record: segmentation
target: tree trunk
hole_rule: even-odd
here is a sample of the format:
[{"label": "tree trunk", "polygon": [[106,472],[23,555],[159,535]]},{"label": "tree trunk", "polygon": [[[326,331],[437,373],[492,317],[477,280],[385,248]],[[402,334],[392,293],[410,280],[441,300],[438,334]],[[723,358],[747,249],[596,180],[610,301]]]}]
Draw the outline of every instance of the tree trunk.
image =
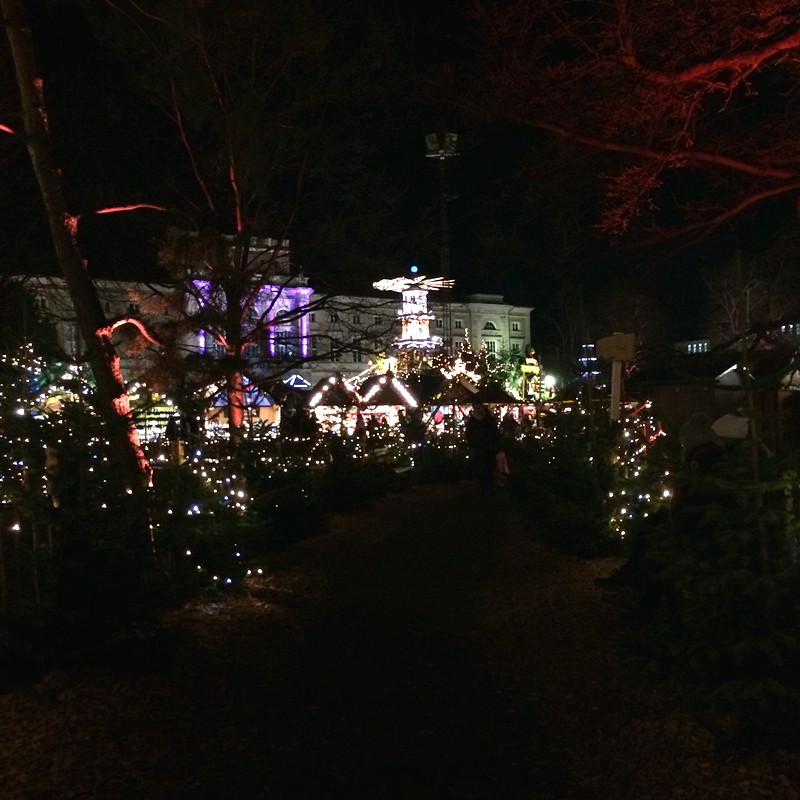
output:
[{"label": "tree trunk", "polygon": [[141,448],[119,366],[119,358],[111,342],[112,330],[106,319],[95,288],[77,246],[77,217],[69,213],[58,169],[53,157],[41,80],[37,75],[31,35],[20,0],[0,0],[5,29],[10,45],[22,106],[25,139],[42,197],[58,262],[64,276],[82,335],[88,346],[88,358],[96,380],[99,405],[107,423],[109,439],[117,468],[113,473],[121,478],[124,486],[130,488],[142,487],[151,473],[151,468]]},{"label": "tree trunk", "polygon": [[232,442],[241,441],[244,418],[245,397],[244,392],[242,327],[243,323],[241,276],[237,276],[233,283],[225,288],[226,302],[225,316],[226,320],[226,334],[228,345],[226,375],[226,395],[228,410],[228,423],[229,435]]},{"label": "tree trunk", "polygon": [[231,441],[237,442],[241,440],[242,428],[244,424],[244,409],[245,401],[243,377],[241,370],[233,370],[226,376],[226,396],[228,409],[229,429],[229,434]]}]

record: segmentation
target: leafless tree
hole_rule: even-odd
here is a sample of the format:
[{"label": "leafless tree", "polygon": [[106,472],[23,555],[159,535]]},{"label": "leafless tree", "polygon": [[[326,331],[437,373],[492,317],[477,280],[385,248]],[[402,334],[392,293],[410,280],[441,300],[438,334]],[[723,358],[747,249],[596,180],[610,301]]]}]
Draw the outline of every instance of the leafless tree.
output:
[{"label": "leafless tree", "polygon": [[571,3],[564,0],[514,0],[509,3],[480,3],[476,14],[485,36],[479,75],[484,91],[477,93],[485,109],[609,156],[605,164],[606,201],[598,225],[616,238],[635,231],[642,238],[663,238],[666,234],[699,235],[724,224],[761,203],[778,198],[794,203],[800,186],[800,115],[797,110],[798,60],[800,56],[800,8],[787,0],[757,0],[727,3],[675,0],[612,0],[608,2]]},{"label": "leafless tree", "polygon": [[[286,253],[299,216],[330,201],[334,186],[353,194],[356,203],[369,193],[356,166],[375,146],[352,121],[376,106],[375,65],[342,35],[342,19],[312,3],[274,4],[240,0],[222,5],[189,0],[106,0],[94,8],[94,21],[114,53],[122,54],[135,78],[134,84],[142,101],[156,104],[168,116],[184,157],[174,209],[185,224],[172,232],[161,251],[161,260],[195,309],[192,317],[225,353],[214,365],[222,371],[232,436],[242,425],[248,355],[279,323],[274,310],[282,306],[279,292],[268,309],[256,302],[265,286],[283,286],[287,279]],[[198,295],[197,280],[204,280],[215,288],[217,303],[204,302]],[[280,317],[281,325],[312,311],[325,300],[315,299],[315,307],[296,308]],[[372,208],[376,219],[391,205],[390,199]],[[270,253],[258,242],[273,241]],[[330,222],[322,211],[320,227]]]},{"label": "leafless tree", "polygon": [[58,262],[67,284],[82,334],[88,345],[88,358],[96,379],[98,403],[108,425],[108,436],[119,468],[111,473],[122,478],[122,483],[129,488],[141,487],[151,471],[149,464],[141,449],[124,382],[119,366],[119,357],[112,343],[113,330],[126,320],[110,321],[106,319],[96,291],[77,243],[78,218],[69,208],[50,137],[42,80],[38,71],[29,29],[20,0],[2,0],[0,7],[13,61],[22,108],[22,127],[18,132],[7,125],[6,133],[19,135],[27,147],[42,197]]}]

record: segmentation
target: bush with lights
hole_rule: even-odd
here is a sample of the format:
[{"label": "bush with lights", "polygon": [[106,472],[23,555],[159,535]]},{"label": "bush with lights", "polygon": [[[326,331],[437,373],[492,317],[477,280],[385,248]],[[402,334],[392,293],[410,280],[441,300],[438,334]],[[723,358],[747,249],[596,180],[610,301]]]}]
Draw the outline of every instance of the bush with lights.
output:
[{"label": "bush with lights", "polygon": [[556,548],[583,557],[591,557],[620,551],[620,537],[612,532],[608,523],[609,514],[608,499],[614,488],[619,468],[619,446],[620,426],[609,422],[608,415],[600,410],[581,409],[549,415],[543,435],[525,437],[513,445],[509,457],[512,464],[512,486],[528,526],[537,537]]},{"label": "bush with lights", "polygon": [[[684,462],[677,436],[665,435],[645,408],[635,410],[620,425],[591,425],[587,414],[555,420],[546,439],[527,441],[523,473],[516,476],[526,492],[519,492],[532,528],[554,545],[584,556],[610,551],[625,553],[645,540],[647,565],[642,582],[625,583],[641,594],[628,632],[633,651],[663,678],[675,683],[692,714],[701,712],[727,745],[747,749],[800,745],[796,724],[800,709],[800,593],[800,464],[796,453],[766,457],[758,441],[727,442],[725,454],[711,474],[700,474]],[[689,525],[671,508],[673,491],[694,491]]]}]

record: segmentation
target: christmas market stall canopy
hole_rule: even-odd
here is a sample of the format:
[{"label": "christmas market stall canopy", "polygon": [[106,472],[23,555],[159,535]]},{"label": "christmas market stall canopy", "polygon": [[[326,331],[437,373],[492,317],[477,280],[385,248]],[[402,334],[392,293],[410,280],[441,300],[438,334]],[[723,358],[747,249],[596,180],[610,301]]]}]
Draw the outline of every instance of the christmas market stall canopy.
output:
[{"label": "christmas market stall canopy", "polygon": [[361,399],[354,387],[340,375],[333,375],[318,382],[310,392],[306,408],[312,411],[323,430],[346,432],[351,433],[356,423],[356,411],[360,405]]},{"label": "christmas market stall canopy", "polygon": [[404,376],[403,381],[405,385],[421,406],[427,406],[431,404],[433,397],[442,392],[449,382],[449,379],[445,377],[441,371],[437,369],[429,369],[423,371],[410,373]]},{"label": "christmas market stall canopy", "polygon": [[495,383],[489,383],[479,388],[472,398],[472,402],[479,402],[488,405],[516,405],[522,403],[519,399],[515,397],[508,392],[501,386]]},{"label": "christmas market stall canopy", "polygon": [[390,371],[380,375],[374,375],[367,379],[360,389],[360,393],[362,400],[362,406],[366,408],[382,407],[407,408],[417,408],[418,402],[411,391],[399,378]]},{"label": "christmas market stall canopy", "polygon": [[467,405],[472,403],[478,391],[478,387],[465,376],[460,376],[448,381],[443,375],[443,385],[438,390],[434,392],[429,401],[430,405],[440,406],[461,405]]},{"label": "christmas market stall canopy", "polygon": [[296,410],[308,404],[311,394],[311,383],[295,375],[286,380],[273,381],[266,386],[267,391],[281,408]]},{"label": "christmas market stall canopy", "polygon": [[334,375],[319,381],[309,393],[308,407],[314,409],[319,407],[340,408],[347,408],[357,406],[362,402],[360,396],[350,384],[339,375]]}]

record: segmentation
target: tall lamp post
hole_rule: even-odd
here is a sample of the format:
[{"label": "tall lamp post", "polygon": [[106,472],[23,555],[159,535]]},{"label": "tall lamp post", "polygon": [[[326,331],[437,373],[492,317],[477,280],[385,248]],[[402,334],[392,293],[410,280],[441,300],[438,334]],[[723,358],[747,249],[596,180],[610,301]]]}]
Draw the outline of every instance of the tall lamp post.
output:
[{"label": "tall lamp post", "polygon": [[[450,278],[450,250],[445,171],[445,166],[448,159],[457,156],[457,141],[458,137],[456,133],[429,133],[425,138],[427,150],[426,157],[439,160],[440,199],[441,211],[441,277],[446,280]],[[453,353],[452,330],[452,315],[450,291],[447,287],[442,294],[442,300],[444,331],[443,337],[445,352],[449,354]]]}]

